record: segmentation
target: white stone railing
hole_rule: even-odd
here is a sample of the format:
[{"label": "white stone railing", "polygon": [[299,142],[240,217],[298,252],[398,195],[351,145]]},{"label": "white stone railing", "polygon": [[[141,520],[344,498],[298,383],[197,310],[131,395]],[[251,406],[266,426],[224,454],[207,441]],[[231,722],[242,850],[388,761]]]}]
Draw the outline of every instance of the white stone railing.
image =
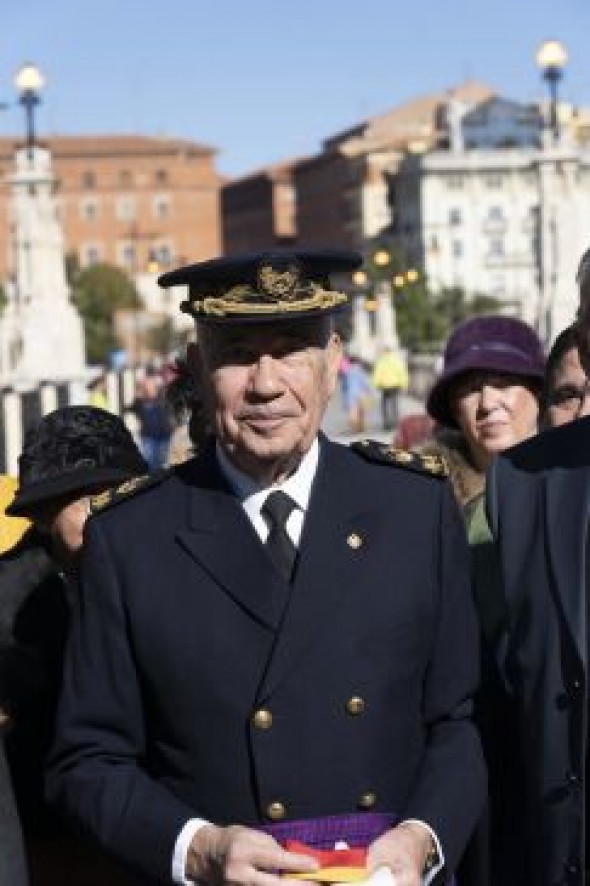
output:
[{"label": "white stone railing", "polygon": [[[84,381],[73,381],[69,382],[44,382],[34,389],[19,391],[8,388],[0,389],[0,473],[17,474],[18,466],[18,458],[21,452],[26,431],[37,423],[42,416],[58,408],[68,405],[80,405],[88,402],[88,392]],[[124,370],[120,372],[109,372],[106,376],[106,395],[109,410],[132,422],[128,412],[135,395],[135,378],[133,370]]]}]

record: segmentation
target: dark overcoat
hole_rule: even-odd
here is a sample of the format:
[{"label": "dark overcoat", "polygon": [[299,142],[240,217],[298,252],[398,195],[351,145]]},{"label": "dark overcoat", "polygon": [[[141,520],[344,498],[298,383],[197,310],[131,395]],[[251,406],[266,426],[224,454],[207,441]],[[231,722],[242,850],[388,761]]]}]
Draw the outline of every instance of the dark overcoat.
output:
[{"label": "dark overcoat", "polygon": [[454,868],[484,802],[485,775],[480,746],[471,721],[471,697],[477,678],[477,629],[470,597],[465,533],[448,482],[416,471],[370,461],[344,447],[323,440],[291,588],[280,578],[239,502],[223,482],[212,451],[171,471],[164,480],[89,519],[81,582],[81,602],[66,663],[58,736],[49,771],[49,794],[104,844],[157,882],[168,883],[175,840],[187,819],[195,815],[219,823],[259,824],[282,816],[293,819],[367,810],[384,811],[429,822],[439,836],[449,868]]},{"label": "dark overcoat", "polygon": [[507,628],[498,647],[500,666],[517,706],[521,757],[524,762],[520,794],[523,805],[504,810],[505,816],[514,820],[516,830],[524,824],[524,838],[513,850],[527,866],[526,886],[557,886],[584,883],[584,798],[583,779],[587,738],[587,666],[588,640],[586,555],[590,498],[590,419],[583,419],[566,426],[551,430],[503,454],[491,469],[488,479],[488,512],[492,531],[497,540],[503,578]]}]

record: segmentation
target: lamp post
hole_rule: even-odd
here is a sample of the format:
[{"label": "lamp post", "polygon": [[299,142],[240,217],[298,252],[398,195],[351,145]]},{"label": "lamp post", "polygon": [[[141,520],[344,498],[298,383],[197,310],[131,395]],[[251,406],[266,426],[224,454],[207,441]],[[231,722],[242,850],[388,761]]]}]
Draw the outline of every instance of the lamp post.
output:
[{"label": "lamp post", "polygon": [[26,118],[26,141],[29,159],[31,159],[35,142],[34,109],[40,102],[40,92],[44,86],[45,80],[39,69],[33,63],[26,63],[19,70],[15,76],[14,83],[20,94],[19,101],[25,110]]},{"label": "lamp post", "polygon": [[550,96],[550,127],[552,131],[554,141],[558,142],[559,136],[558,97],[558,87],[568,60],[567,50],[561,42],[551,39],[543,42],[538,49],[536,55],[536,62],[542,73],[543,79],[547,82]]}]

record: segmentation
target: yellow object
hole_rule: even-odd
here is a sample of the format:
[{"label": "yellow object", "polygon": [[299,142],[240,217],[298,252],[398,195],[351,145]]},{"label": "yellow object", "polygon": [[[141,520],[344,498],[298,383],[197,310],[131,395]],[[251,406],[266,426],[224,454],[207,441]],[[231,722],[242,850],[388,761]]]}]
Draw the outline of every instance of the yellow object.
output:
[{"label": "yellow object", "polygon": [[313,872],[299,873],[290,873],[283,875],[289,879],[330,883],[353,883],[365,880],[367,876],[367,872],[365,868],[343,867],[332,867],[328,868],[322,868]]},{"label": "yellow object", "polygon": [[405,361],[401,355],[393,351],[387,351],[377,358],[374,368],[372,378],[372,383],[374,387],[380,390],[387,389],[398,389],[403,390],[407,389],[409,382],[408,372]]},{"label": "yellow object", "polygon": [[13,500],[18,486],[17,479],[9,475],[0,475],[0,554],[4,554],[16,546],[25,534],[31,525],[30,521],[21,517],[14,517],[6,515],[5,510]]}]

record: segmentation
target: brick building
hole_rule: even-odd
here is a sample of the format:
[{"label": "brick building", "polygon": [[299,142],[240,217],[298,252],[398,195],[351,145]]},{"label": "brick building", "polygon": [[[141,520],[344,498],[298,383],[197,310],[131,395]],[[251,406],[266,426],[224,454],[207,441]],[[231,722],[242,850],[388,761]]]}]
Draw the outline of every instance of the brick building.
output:
[{"label": "brick building", "polygon": [[296,203],[293,173],[299,161],[291,160],[254,172],[242,178],[226,183],[221,192],[221,214],[223,221],[223,248],[225,255],[266,249],[276,246],[294,244],[296,229]]},{"label": "brick building", "polygon": [[[219,200],[221,178],[214,167],[215,149],[187,140],[138,136],[98,135],[94,136],[54,136],[43,141],[51,151],[56,182],[58,207],[67,251],[76,255],[81,266],[103,261],[115,264],[134,274],[142,273],[154,259],[162,269],[183,262],[204,259],[219,254],[221,246]],[[0,280],[12,274],[10,223],[10,190],[7,180],[13,169],[14,151],[18,144],[15,139],[0,137]]]}]

